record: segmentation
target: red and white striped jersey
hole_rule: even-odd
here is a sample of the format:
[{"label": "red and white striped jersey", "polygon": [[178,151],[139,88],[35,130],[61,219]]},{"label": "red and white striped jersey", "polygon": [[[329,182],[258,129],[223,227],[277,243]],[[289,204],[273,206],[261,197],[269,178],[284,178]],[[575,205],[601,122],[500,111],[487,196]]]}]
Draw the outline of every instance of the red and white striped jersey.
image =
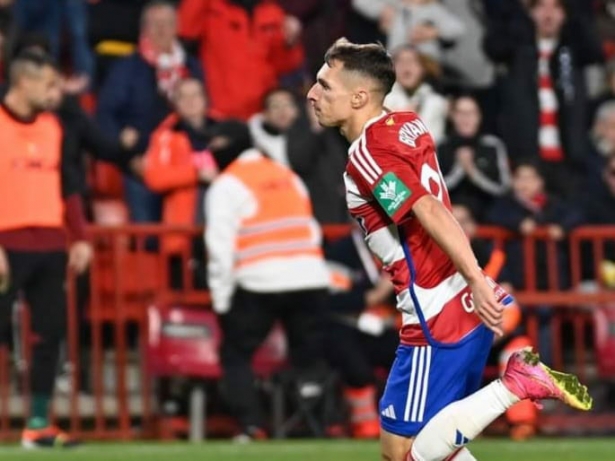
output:
[{"label": "red and white striped jersey", "polygon": [[456,270],[451,260],[429,235],[412,213],[414,202],[429,193],[450,209],[450,199],[437,160],[434,142],[426,127],[416,114],[411,112],[383,113],[367,123],[362,134],[349,148],[349,159],[344,176],[349,210],[364,230],[368,247],[379,258],[392,280],[397,298],[397,306],[404,316],[400,342],[412,345],[425,344],[426,340],[419,321],[419,315],[423,316],[433,338],[438,341],[449,343],[458,341],[481,322],[473,311],[470,292],[464,279]]}]

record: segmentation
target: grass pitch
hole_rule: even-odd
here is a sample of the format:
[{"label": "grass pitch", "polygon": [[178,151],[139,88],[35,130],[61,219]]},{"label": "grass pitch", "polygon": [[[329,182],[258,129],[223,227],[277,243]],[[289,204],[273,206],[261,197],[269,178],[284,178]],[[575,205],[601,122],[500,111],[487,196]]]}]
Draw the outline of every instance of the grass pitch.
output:
[{"label": "grass pitch", "polygon": [[[25,451],[18,447],[9,445],[0,446],[0,458],[15,461],[29,460],[64,461],[190,461],[198,460],[215,461],[287,461],[379,461],[378,445],[374,442],[346,441],[305,441],[261,442],[244,445],[237,445],[230,442],[204,442],[199,445],[184,443],[119,443],[87,444],[73,450]],[[554,439],[545,438],[517,444],[503,439],[484,439],[471,443],[470,449],[478,461],[615,461],[615,439]]]}]

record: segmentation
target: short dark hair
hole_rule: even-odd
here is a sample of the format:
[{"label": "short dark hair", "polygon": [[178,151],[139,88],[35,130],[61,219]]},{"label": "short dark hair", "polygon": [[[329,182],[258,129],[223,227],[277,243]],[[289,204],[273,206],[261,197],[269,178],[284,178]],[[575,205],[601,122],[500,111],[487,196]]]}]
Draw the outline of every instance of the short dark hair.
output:
[{"label": "short dark hair", "polygon": [[34,69],[39,70],[45,67],[52,67],[53,69],[57,69],[54,59],[48,54],[40,50],[24,50],[16,55],[11,62],[9,72],[9,78],[10,84],[14,84],[23,74]]},{"label": "short dark hair", "polygon": [[392,58],[383,45],[379,43],[361,44],[350,43],[346,38],[340,38],[327,51],[324,58],[329,67],[334,60],[343,63],[344,69],[361,74],[370,78],[378,83],[380,91],[385,95],[389,93],[396,79],[394,66]]},{"label": "short dark hair", "polygon": [[297,95],[294,91],[289,88],[285,87],[276,87],[268,91],[267,91],[263,97],[263,101],[262,105],[265,110],[268,106],[272,97],[278,94],[285,94],[291,97],[291,98],[296,104],[297,100]]}]

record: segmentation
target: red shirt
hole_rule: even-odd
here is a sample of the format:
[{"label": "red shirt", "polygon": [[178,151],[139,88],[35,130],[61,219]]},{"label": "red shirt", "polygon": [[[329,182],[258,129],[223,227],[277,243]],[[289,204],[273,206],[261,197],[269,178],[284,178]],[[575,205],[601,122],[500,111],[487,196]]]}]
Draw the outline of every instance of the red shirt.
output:
[{"label": "red shirt", "polygon": [[[473,311],[469,287],[450,259],[429,235],[412,213],[412,207],[420,197],[431,194],[450,210],[451,206],[449,196],[437,160],[434,142],[426,127],[416,114],[411,112],[400,112],[383,115],[367,123],[361,136],[350,146],[345,178],[348,206],[351,213],[365,231],[367,243],[371,250],[381,261],[392,280],[397,298],[397,307],[403,314],[402,343],[415,345],[428,343],[419,322],[422,315],[434,340],[448,343],[457,342],[481,323],[478,317]],[[505,297],[505,292],[494,285],[498,290],[498,297]]]}]

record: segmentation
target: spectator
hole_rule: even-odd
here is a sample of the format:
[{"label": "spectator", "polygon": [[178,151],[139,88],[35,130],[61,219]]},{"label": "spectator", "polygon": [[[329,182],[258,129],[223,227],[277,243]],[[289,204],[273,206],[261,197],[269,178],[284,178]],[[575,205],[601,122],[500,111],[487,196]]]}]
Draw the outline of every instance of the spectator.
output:
[{"label": "spectator", "polygon": [[615,59],[611,59],[605,66],[606,76],[605,87],[601,94],[590,102],[588,113],[588,126],[591,126],[594,122],[598,110],[605,102],[615,101]]},{"label": "spectator", "polygon": [[[178,83],[173,99],[175,113],[163,122],[153,135],[144,162],[144,178],[147,185],[163,196],[163,223],[171,225],[204,225],[204,213],[203,204],[206,188],[219,172],[212,150],[211,128],[213,121],[205,117],[207,103],[202,83],[196,79],[185,79]],[[191,255],[192,249],[191,240],[183,235],[168,235],[162,239],[161,250],[172,258],[171,275],[174,280],[182,280],[182,260],[179,255]],[[203,259],[202,250],[192,256],[199,260]]]},{"label": "spectator", "polygon": [[591,193],[603,187],[603,167],[607,163],[609,158],[615,155],[615,101],[607,101],[600,106],[597,110],[595,119],[591,134],[592,147],[586,160],[587,169],[588,173],[586,179],[585,189]]},{"label": "spectator", "polygon": [[440,142],[444,136],[446,119],[448,110],[448,102],[443,96],[436,92],[428,82],[437,80],[440,75],[440,67],[428,57],[420,54],[413,45],[404,45],[395,50],[393,54],[396,74],[396,81],[390,93],[386,96],[384,105],[391,110],[412,111],[417,112],[430,131],[436,143]]},{"label": "spectator", "polygon": [[325,253],[332,275],[332,291],[329,301],[329,319],[326,330],[326,341],[330,365],[339,371],[344,385],[344,396],[349,408],[352,434],[354,438],[377,438],[380,432],[378,413],[376,406],[377,396],[377,380],[375,374],[376,367],[390,368],[399,339],[398,330],[400,326],[396,320],[397,314],[394,308],[392,283],[380,270],[370,255],[360,229],[356,226],[349,236],[326,245]]},{"label": "spectator", "polygon": [[[198,63],[186,55],[177,39],[176,32],[176,15],[173,6],[166,1],[154,0],[143,8],[141,26],[141,35],[138,51],[127,57],[119,60],[110,71],[98,97],[97,117],[101,127],[108,135],[117,138],[124,129],[129,128],[135,130],[138,138],[136,149],[142,155],[147,149],[151,133],[169,115],[171,108],[169,103],[172,90],[180,79],[191,76],[202,80],[202,74]],[[161,217],[161,197],[149,190],[140,179],[127,175],[124,182],[126,198],[131,220],[135,222],[159,222]]]},{"label": "spectator", "polygon": [[480,132],[482,114],[477,102],[472,96],[464,95],[456,98],[452,106],[451,118],[452,124],[451,134],[438,146],[438,159],[452,202],[462,201],[468,205],[473,215],[481,222],[485,210],[489,207],[493,199],[506,193],[510,186],[510,176],[508,156],[503,142],[493,135],[487,135]]},{"label": "spectator", "polygon": [[[10,341],[11,311],[18,296],[23,295],[29,306],[31,314],[31,328],[37,340],[32,345],[32,355],[28,386],[33,396],[26,427],[22,434],[22,444],[26,447],[48,447],[73,445],[75,441],[50,424],[48,417],[49,404],[52,397],[61,343],[65,333],[66,305],[66,263],[77,272],[83,272],[89,264],[93,250],[85,238],[85,219],[76,179],[82,174],[62,155],[62,130],[55,116],[46,111],[59,88],[58,75],[50,58],[38,53],[24,52],[14,59],[9,70],[10,84],[0,110],[0,143],[5,149],[0,170],[0,193],[3,198],[0,203],[0,342],[7,345]],[[67,259],[65,221],[72,241]]]},{"label": "spectator", "polygon": [[429,56],[437,62],[442,60],[442,44],[451,45],[465,32],[464,24],[453,15],[441,4],[436,0],[353,0],[354,7],[368,17],[378,17],[381,29],[387,34],[387,49],[394,49],[405,44],[415,45],[420,53]]},{"label": "spectator", "polygon": [[[454,204],[452,210],[453,214],[469,239],[479,264],[488,276],[496,280],[505,291],[512,294],[512,287],[506,280],[506,273],[502,271],[506,260],[506,254],[503,249],[485,240],[477,238],[477,224],[469,208],[462,204]],[[503,336],[494,338],[494,344],[488,360],[488,365],[497,365],[500,377],[505,369],[510,355],[517,350],[532,346],[532,342],[523,330],[521,307],[511,299],[504,310],[502,326]],[[509,435],[514,440],[525,440],[532,437],[536,434],[538,411],[534,403],[528,400],[524,400],[510,407],[505,414],[507,420],[510,425]]]},{"label": "spectator", "polygon": [[522,158],[541,161],[546,171],[547,190],[563,197],[572,196],[578,189],[578,184],[587,152],[585,139],[587,94],[584,72],[585,66],[602,61],[602,51],[592,23],[587,20],[587,16],[567,12],[563,0],[528,0],[531,22],[519,11],[514,16],[515,20],[503,15],[492,17],[484,43],[487,54],[494,62],[506,65],[508,71],[502,82],[501,130],[514,162]]},{"label": "spectator", "polygon": [[276,3],[265,0],[214,0],[210,2],[199,0],[183,0],[180,5],[180,33],[183,38],[199,41],[201,63],[207,71],[206,89],[210,99],[210,113],[213,118],[238,118],[244,120],[261,111],[263,99],[266,93],[277,86],[282,75],[299,69],[303,63],[303,50],[300,42],[301,24],[297,18],[286,15]]},{"label": "spectator", "polygon": [[[321,222],[328,222],[335,213],[330,210],[333,204],[329,182],[329,174],[324,170],[336,160],[328,158],[327,152],[321,147],[322,141],[319,134],[322,130],[311,127],[305,110],[299,106],[295,97],[291,92],[285,89],[278,88],[269,92],[264,99],[264,111],[251,117],[249,121],[249,126],[255,145],[272,159],[292,169],[302,180],[308,189],[316,218]],[[341,174],[336,181],[341,184]]]},{"label": "spectator", "polygon": [[221,174],[212,183],[207,196],[206,217],[208,223],[205,236],[208,258],[208,275],[213,308],[218,313],[223,336],[220,355],[223,369],[223,386],[233,413],[239,420],[243,438],[260,438],[267,436],[251,369],[252,356],[269,332],[276,320],[281,321],[288,335],[292,361],[298,377],[296,395],[302,398],[309,398],[304,392],[305,386],[322,391],[323,330],[322,325],[327,294],[328,276],[320,244],[320,231],[314,219],[306,190],[293,172],[252,148],[248,127],[238,122],[224,122],[216,127],[214,136],[227,137],[229,144],[224,155],[217,156]]},{"label": "spectator", "polygon": [[15,6],[15,17],[17,25],[20,29],[29,32],[43,33],[50,42],[51,53],[56,60],[60,58],[62,32],[65,24],[70,40],[72,72],[80,90],[85,90],[89,85],[93,76],[93,59],[88,40],[88,20],[86,0],[18,0]]},{"label": "spectator", "polygon": [[[538,167],[530,162],[518,163],[514,170],[512,185],[512,193],[495,200],[487,217],[488,222],[500,226],[524,236],[533,234],[537,228],[542,226],[546,227],[551,238],[555,240],[562,241],[567,232],[581,223],[582,217],[577,210],[557,197],[548,193],[545,188],[543,178]],[[522,289],[525,285],[525,280],[521,258],[522,252],[520,241],[513,241],[507,250],[509,257],[511,282],[515,288]],[[537,276],[536,285],[537,289],[548,289],[546,267],[547,259],[543,251],[538,251],[536,256],[537,268]],[[560,287],[553,288],[562,288],[566,286],[567,274],[561,270]],[[560,250],[560,261],[565,261],[565,252],[563,246]],[[561,268],[566,267],[561,263]]]}]

